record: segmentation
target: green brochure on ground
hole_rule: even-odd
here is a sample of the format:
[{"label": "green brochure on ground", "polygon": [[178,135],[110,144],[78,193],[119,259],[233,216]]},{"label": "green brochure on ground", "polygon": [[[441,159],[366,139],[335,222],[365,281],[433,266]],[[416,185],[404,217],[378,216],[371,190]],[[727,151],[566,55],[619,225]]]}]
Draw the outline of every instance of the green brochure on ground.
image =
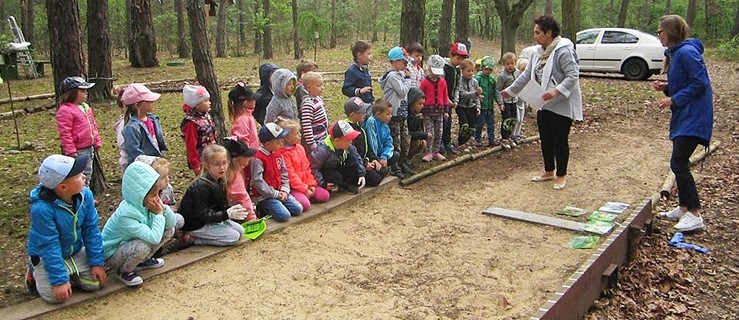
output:
[{"label": "green brochure on ground", "polygon": [[578,217],[588,212],[588,210],[576,207],[571,206],[567,206],[558,212],[557,211],[558,214],[570,216],[574,217]]},{"label": "green brochure on ground", "polygon": [[583,229],[583,230],[594,233],[599,234],[605,234],[609,232],[614,226],[615,225],[613,222],[609,222],[597,220],[591,220],[584,224]]},{"label": "green brochure on ground", "polygon": [[569,244],[571,248],[580,249],[590,249],[595,247],[599,241],[599,237],[595,236],[575,235]]},{"label": "green brochure on ground", "polygon": [[589,221],[596,220],[608,222],[612,222],[618,215],[619,214],[596,210],[591,214],[587,217]]}]

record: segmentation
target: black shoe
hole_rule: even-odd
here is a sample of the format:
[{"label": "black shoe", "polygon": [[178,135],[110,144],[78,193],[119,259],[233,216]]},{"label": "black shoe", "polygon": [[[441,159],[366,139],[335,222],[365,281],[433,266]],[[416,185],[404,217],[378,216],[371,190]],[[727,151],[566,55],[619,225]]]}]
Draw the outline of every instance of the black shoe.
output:
[{"label": "black shoe", "polygon": [[402,170],[400,166],[398,164],[394,164],[396,165],[391,166],[390,170],[390,174],[397,177],[397,178],[402,179],[406,176],[405,175]]},{"label": "black shoe", "polygon": [[402,162],[400,165],[401,170],[404,175],[406,176],[410,176],[416,174],[416,173],[407,162]]},{"label": "black shoe", "polygon": [[355,194],[355,195],[359,193],[359,189],[357,185],[345,183],[341,183],[338,185],[339,189],[350,194]]},{"label": "black shoe", "polygon": [[29,261],[28,265],[24,283],[25,288],[34,296],[36,297],[40,297],[40,295],[37,289],[36,284],[35,278],[33,276],[33,267],[31,263]]}]

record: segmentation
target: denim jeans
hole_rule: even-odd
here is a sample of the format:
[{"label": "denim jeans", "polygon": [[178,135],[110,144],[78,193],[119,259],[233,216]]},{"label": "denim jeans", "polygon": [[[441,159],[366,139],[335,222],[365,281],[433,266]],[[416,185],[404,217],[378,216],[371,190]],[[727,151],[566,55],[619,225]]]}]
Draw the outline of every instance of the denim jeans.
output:
[{"label": "denim jeans", "polygon": [[481,110],[481,112],[477,119],[475,134],[475,140],[480,140],[481,138],[483,127],[487,125],[487,137],[489,141],[495,141],[494,124],[494,114],[493,110]]},{"label": "denim jeans", "polygon": [[288,195],[287,201],[283,202],[276,198],[266,199],[263,200],[258,203],[257,207],[261,215],[260,216],[272,215],[272,218],[277,221],[283,222],[288,221],[291,216],[298,216],[302,214],[303,210],[302,206],[292,195]]},{"label": "denim jeans", "polygon": [[701,140],[695,137],[680,136],[673,139],[673,148],[670,163],[671,169],[675,175],[676,183],[678,191],[679,203],[680,207],[687,207],[688,211],[693,211],[701,208],[700,202],[694,179],[690,171],[690,163],[689,159]]}]

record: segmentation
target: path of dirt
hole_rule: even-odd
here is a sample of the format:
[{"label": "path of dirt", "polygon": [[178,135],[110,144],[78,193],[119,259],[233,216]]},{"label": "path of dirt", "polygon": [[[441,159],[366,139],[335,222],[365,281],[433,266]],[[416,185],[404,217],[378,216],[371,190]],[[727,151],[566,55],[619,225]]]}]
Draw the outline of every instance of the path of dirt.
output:
[{"label": "path of dirt", "polygon": [[669,143],[664,136],[665,124],[654,125],[652,119],[625,121],[615,115],[613,120],[600,122],[609,130],[594,130],[592,125],[580,125],[572,136],[572,154],[568,187],[561,191],[553,191],[550,183],[533,184],[527,180],[541,168],[538,144],[499,154],[442,172],[407,188],[395,187],[375,197],[255,242],[229,251],[213,260],[201,262],[148,281],[139,289],[126,291],[49,315],[44,318],[115,318],[125,314],[126,318],[175,319],[227,319],[260,317],[266,319],[521,319],[532,315],[552,291],[560,286],[591,252],[568,248],[571,232],[481,215],[481,210],[493,206],[540,213],[551,213],[568,204],[593,209],[610,200],[639,203],[658,188],[667,169]]}]

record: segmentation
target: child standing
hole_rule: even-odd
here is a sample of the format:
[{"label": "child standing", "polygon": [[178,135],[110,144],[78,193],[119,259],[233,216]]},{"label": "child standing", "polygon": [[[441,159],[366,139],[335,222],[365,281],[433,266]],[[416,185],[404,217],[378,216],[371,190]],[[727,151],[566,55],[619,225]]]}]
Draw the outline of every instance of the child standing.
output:
[{"label": "child standing", "polygon": [[93,110],[86,102],[88,95],[88,89],[94,86],[94,83],[89,83],[80,77],[67,77],[59,84],[60,97],[58,109],[56,115],[56,120],[63,154],[73,158],[80,156],[87,156],[89,160],[83,174],[87,177],[85,184],[89,186],[89,182],[92,177],[94,154],[95,150],[102,146],[102,142],[98,132],[98,128],[95,119]]},{"label": "child standing", "polygon": [[229,207],[226,190],[226,173],[229,163],[228,154],[225,148],[219,145],[213,144],[204,148],[202,152],[202,161],[203,167],[202,174],[191,183],[183,197],[178,212],[185,218],[185,223],[182,229],[185,233],[181,241],[187,244],[221,246],[230,246],[238,243],[244,231],[243,227],[232,220],[242,221],[248,217],[248,210],[239,204],[234,205]]},{"label": "child standing", "polygon": [[423,151],[426,147],[429,136],[424,127],[423,120],[420,116],[421,111],[422,112],[426,96],[420,88],[411,87],[408,94],[408,99],[410,110],[408,117],[408,125],[411,141],[408,158],[412,159],[415,154]]},{"label": "child standing", "polygon": [[126,110],[125,119],[126,123],[122,133],[124,141],[123,145],[128,158],[127,164],[131,164],[138,156],[143,155],[161,157],[164,151],[168,150],[164,138],[163,130],[160,121],[158,117],[152,113],[154,105],[161,95],[150,91],[144,84],[132,83],[125,90],[121,98],[122,103],[126,106]]},{"label": "child standing", "polygon": [[169,206],[164,204],[158,193],[169,184],[152,167],[142,162],[137,161],[129,165],[122,178],[122,191],[123,199],[116,210],[106,222],[102,232],[104,255],[106,259],[106,266],[115,271],[122,282],[128,286],[137,286],[143,283],[142,278],[135,271],[163,267],[165,261],[160,258],[153,258],[154,253],[160,248],[174,235],[177,218]]},{"label": "child standing", "polygon": [[372,50],[370,42],[359,40],[353,45],[351,50],[354,62],[345,73],[342,89],[342,93],[348,97],[360,97],[364,102],[368,104],[372,103],[375,99],[372,93],[373,90],[371,81],[371,77],[368,66],[371,61]]},{"label": "child standing", "polygon": [[265,123],[272,123],[276,121],[278,116],[288,119],[297,119],[297,107],[292,97],[291,97],[295,90],[296,84],[296,77],[289,69],[277,69],[272,75],[271,84],[273,96],[266,110],[266,115],[264,119]]},{"label": "child standing", "polygon": [[240,140],[229,138],[224,139],[224,140],[224,146],[229,154],[230,161],[226,176],[227,184],[226,188],[227,192],[227,198],[230,204],[239,204],[246,210],[248,214],[246,218],[247,221],[253,220],[257,218],[255,211],[255,206],[249,195],[247,186],[250,184],[250,178],[244,176],[244,170],[249,166],[251,159],[257,151],[249,147],[247,144]]},{"label": "child standing", "polygon": [[449,153],[457,154],[458,152],[451,143],[451,120],[452,122],[451,110],[456,109],[459,101],[458,89],[461,78],[461,73],[460,66],[462,62],[469,57],[468,49],[464,43],[456,42],[450,48],[449,58],[445,60],[444,68],[444,76],[447,86],[447,91],[449,99],[451,103],[450,109],[447,116],[443,118],[443,133],[442,137],[443,151]]},{"label": "child standing", "polygon": [[412,60],[410,64],[408,64],[408,68],[410,72],[410,86],[416,88],[420,87],[421,82],[425,76],[423,65],[424,48],[420,43],[414,42],[405,48],[409,55]]},{"label": "child standing", "polygon": [[449,118],[451,102],[448,96],[447,83],[443,77],[445,65],[444,59],[438,55],[433,55],[429,58],[428,65],[428,76],[422,81],[420,89],[426,96],[422,111],[424,118],[424,126],[430,141],[427,154],[421,160],[427,163],[433,159],[438,160],[443,160],[447,159],[440,153],[442,147],[443,123],[443,118]]},{"label": "child standing", "polygon": [[303,75],[304,84],[307,95],[303,99],[300,107],[301,111],[301,122],[303,137],[306,145],[310,151],[315,150],[318,144],[317,142],[323,139],[327,136],[327,132],[329,121],[324,102],[321,96],[323,88],[323,78],[318,72],[308,72]]},{"label": "child standing", "polygon": [[485,56],[482,60],[482,71],[478,72],[476,78],[482,91],[481,108],[481,113],[478,119],[475,132],[475,146],[482,146],[481,138],[483,127],[487,125],[487,132],[488,146],[493,148],[496,144],[494,129],[494,110],[493,105],[497,103],[500,105],[500,95],[496,88],[496,79],[492,74],[495,63],[493,57]]},{"label": "child standing", "polygon": [[123,94],[127,86],[117,87],[113,89],[117,94],[117,98],[116,100],[117,104],[121,110],[121,114],[118,119],[115,123],[113,127],[114,131],[116,135],[116,145],[119,150],[119,158],[118,163],[121,168],[121,173],[124,172],[128,164],[128,156],[125,151],[124,144],[123,129],[127,121],[126,117],[127,111],[127,107],[123,104],[122,99]]},{"label": "child standing", "polygon": [[[504,148],[509,149],[517,146],[515,142],[511,137],[512,130],[514,129],[517,116],[517,107],[518,97],[512,96],[507,99],[502,99],[503,107],[500,108],[502,116],[501,127],[501,141]],[[502,57],[504,65],[504,69],[498,77],[496,89],[496,92],[500,92],[511,85],[519,74],[516,68],[516,55],[511,52],[506,52]]]},{"label": "child standing", "polygon": [[[525,116],[525,110],[527,106],[523,99],[518,99],[517,106],[516,120],[517,120],[512,134],[513,140],[518,143],[520,139],[524,138],[524,136],[521,132]],[[525,70],[527,66],[529,61],[527,59],[519,58],[516,63],[516,68],[519,75]]]},{"label": "child standing", "polygon": [[98,227],[98,216],[92,192],[85,185],[83,171],[88,165],[89,158],[85,155],[81,155],[76,158],[60,155],[53,155],[44,159],[38,171],[39,185],[30,192],[30,225],[28,237],[27,252],[30,259],[25,279],[26,288],[32,293],[39,296],[48,303],[60,303],[69,299],[72,293],[71,284],[85,291],[97,291],[107,279],[105,272],[102,239]]},{"label": "child standing", "polygon": [[255,107],[256,100],[259,99],[259,94],[252,92],[250,88],[240,80],[232,90],[228,93],[229,100],[228,109],[229,117],[233,126],[230,131],[230,135],[243,142],[253,150],[259,147],[258,133],[256,126],[256,120],[253,115]]},{"label": "child standing", "polygon": [[[398,152],[399,158],[396,164],[391,164],[391,170],[393,174],[401,178],[407,175],[415,174],[407,160],[407,156],[410,143],[410,138],[408,134],[407,121],[408,110],[407,99],[407,94],[410,87],[410,72],[407,68],[410,58],[403,48],[399,47],[395,47],[389,51],[388,56],[391,63],[391,68],[379,79],[383,92],[384,98],[392,107],[392,118],[389,123],[391,130],[394,149]],[[374,151],[379,154],[379,149]]]},{"label": "child standing", "polygon": [[260,85],[257,91],[259,97],[256,102],[253,114],[257,122],[263,126],[266,113],[266,109],[272,98],[273,94],[271,87],[271,78],[273,73],[280,68],[276,65],[271,63],[264,63],[259,67]]},{"label": "child standing", "polygon": [[[305,79],[302,77],[308,72],[316,72],[319,68],[317,64],[310,60],[302,60],[297,67],[297,86],[295,91],[296,103],[297,106],[301,106],[303,99],[308,96],[308,92],[304,85]],[[300,117],[300,112],[298,114]]]},{"label": "child standing", "polygon": [[393,139],[389,125],[391,123],[393,107],[383,99],[378,99],[372,105],[372,116],[366,119],[364,126],[368,147],[378,157],[378,161],[382,167],[390,167],[390,173],[395,176],[401,179],[405,177],[405,175],[398,166],[399,154],[394,148]]},{"label": "child standing", "polygon": [[465,146],[474,133],[477,121],[477,117],[480,113],[480,101],[481,89],[477,81],[474,77],[474,62],[469,59],[465,59],[461,65],[462,75],[458,91],[459,99],[459,103],[456,110],[459,124],[458,141],[458,148],[464,148],[465,151],[469,151],[469,148]]},{"label": "child standing", "polygon": [[[371,147],[367,133],[364,128],[363,123],[366,114],[364,101],[357,97],[352,97],[347,100],[344,105],[344,110],[347,117],[345,121],[349,123],[353,129],[359,132],[358,136],[352,140],[352,145],[355,147],[366,170],[366,186],[370,187],[374,187],[380,184],[383,179],[388,175],[389,170],[387,161],[381,162],[379,157],[375,153]],[[392,143],[389,144],[392,148]]]},{"label": "child standing", "polygon": [[309,210],[311,206],[311,202],[323,203],[329,201],[329,192],[325,189],[319,186],[310,168],[310,162],[305,149],[301,144],[300,124],[293,120],[286,120],[280,119],[278,125],[289,132],[285,139],[285,143],[283,147],[280,151],[284,159],[287,171],[290,188],[290,193],[303,207],[304,212]]},{"label": "child standing", "polygon": [[311,153],[311,168],[319,185],[330,191],[334,191],[339,189],[351,194],[358,194],[360,189],[364,187],[366,183],[366,170],[356,148],[352,145],[352,141],[360,135],[359,131],[353,129],[349,123],[343,120],[339,120],[329,127],[329,135],[321,142],[316,150]]},{"label": "child standing", "polygon": [[217,131],[214,123],[209,113],[211,108],[210,95],[205,87],[197,85],[185,85],[183,89],[184,102],[183,110],[186,114],[180,125],[181,133],[185,141],[188,166],[196,175],[200,175],[202,171],[200,159],[204,148],[217,142]]},{"label": "child standing", "polygon": [[291,190],[288,174],[284,159],[280,152],[286,136],[290,133],[290,130],[284,130],[276,124],[268,122],[259,130],[259,138],[262,145],[255,155],[250,164],[251,174],[251,193],[254,197],[260,216],[271,215],[276,221],[285,222],[292,216],[297,216],[303,213],[303,206],[290,194]]}]

